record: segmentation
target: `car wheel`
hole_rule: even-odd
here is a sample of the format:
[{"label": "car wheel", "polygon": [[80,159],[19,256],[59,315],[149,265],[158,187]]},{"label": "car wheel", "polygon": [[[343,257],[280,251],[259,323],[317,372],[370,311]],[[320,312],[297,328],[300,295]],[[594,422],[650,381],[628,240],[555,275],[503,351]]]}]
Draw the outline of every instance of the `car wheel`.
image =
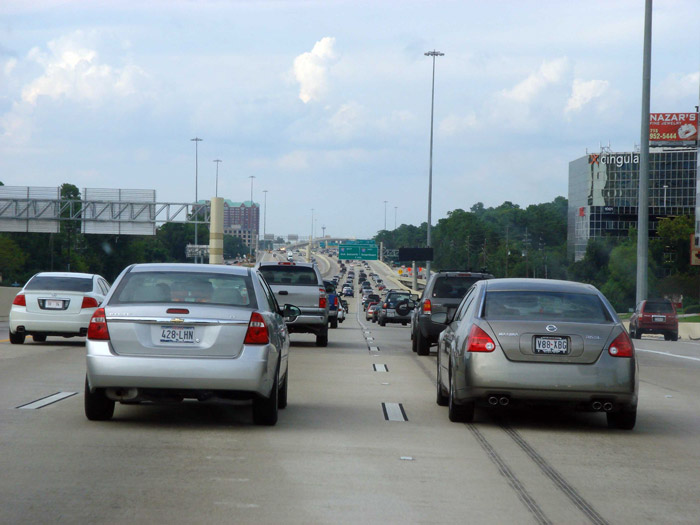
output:
[{"label": "car wheel", "polygon": [[337,318],[331,318],[330,321],[330,328],[335,329],[338,327],[338,322]]},{"label": "car wheel", "polygon": [[436,401],[437,405],[442,406],[448,406],[449,402],[448,397],[443,390],[441,378],[441,369],[440,364],[438,359],[437,367],[436,382]]},{"label": "car wheel", "polygon": [[106,397],[104,389],[97,389],[91,393],[87,378],[87,376],[85,381],[84,402],[84,409],[87,419],[94,421],[103,421],[111,419],[113,415],[115,406],[115,402]]},{"label": "car wheel", "polygon": [[323,332],[317,335],[316,340],[316,346],[321,347],[326,347],[328,343],[328,329],[326,328]]},{"label": "car wheel", "polygon": [[419,331],[416,335],[417,345],[417,354],[423,356],[429,355],[430,349],[430,343],[428,339],[423,337]]},{"label": "car wheel", "polygon": [[279,370],[276,371],[269,398],[258,397],[253,400],[253,420],[256,425],[274,426],[277,422],[278,416],[279,392]]},{"label": "car wheel", "polygon": [[613,428],[627,430],[632,430],[636,423],[637,408],[635,407],[613,412],[607,412],[607,424],[609,428]]},{"label": "car wheel", "polygon": [[671,335],[671,341],[677,341],[678,339],[678,332],[672,332]]},{"label": "car wheel", "polygon": [[47,338],[48,337],[44,334],[36,334],[31,336],[35,342],[45,342]]},{"label": "car wheel", "polygon": [[385,326],[386,324],[385,320],[380,318],[378,321],[378,324],[381,326]]},{"label": "car wheel", "polygon": [[10,331],[9,336],[11,344],[23,344],[25,340],[25,335],[26,334],[17,332],[18,333],[14,333]]},{"label": "car wheel", "polygon": [[454,387],[451,375],[450,373],[448,404],[448,415],[451,422],[472,422],[474,415],[474,402],[471,401],[461,405],[456,404],[454,398]]},{"label": "car wheel", "polygon": [[287,369],[282,385],[279,389],[278,398],[278,408],[283,409],[287,407],[287,403],[288,383],[289,370]]},{"label": "car wheel", "polygon": [[417,353],[417,339],[414,337],[412,337],[411,345],[412,347],[412,351]]},{"label": "car wheel", "polygon": [[407,326],[408,323],[404,321],[405,322],[400,323],[403,325],[401,326]]}]

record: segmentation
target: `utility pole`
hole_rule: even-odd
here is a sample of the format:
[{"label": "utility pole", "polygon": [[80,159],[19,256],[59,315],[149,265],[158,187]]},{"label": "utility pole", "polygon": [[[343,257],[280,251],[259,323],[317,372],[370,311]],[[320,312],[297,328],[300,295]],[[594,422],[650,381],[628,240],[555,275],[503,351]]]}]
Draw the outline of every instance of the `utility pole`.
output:
[{"label": "utility pole", "polygon": [[212,161],[216,163],[216,170],[215,189],[215,197],[218,197],[218,176],[219,164],[223,161],[219,159],[214,159],[216,160]]},{"label": "utility pole", "polygon": [[[195,153],[196,157],[195,164],[195,225],[195,238],[194,243],[196,247],[198,244],[198,219],[199,215],[197,211],[198,197],[198,142],[202,141],[203,139],[196,137],[190,140],[195,142]],[[195,265],[198,261],[198,257],[195,253]]]},{"label": "utility pole", "polygon": [[256,236],[257,234],[257,230],[254,226],[254,216],[253,193],[253,184],[255,177],[252,175],[248,177],[251,179],[250,198],[250,213],[249,218],[250,222],[249,225],[251,234],[250,253],[250,257],[253,262],[257,261],[256,260],[257,240]]}]

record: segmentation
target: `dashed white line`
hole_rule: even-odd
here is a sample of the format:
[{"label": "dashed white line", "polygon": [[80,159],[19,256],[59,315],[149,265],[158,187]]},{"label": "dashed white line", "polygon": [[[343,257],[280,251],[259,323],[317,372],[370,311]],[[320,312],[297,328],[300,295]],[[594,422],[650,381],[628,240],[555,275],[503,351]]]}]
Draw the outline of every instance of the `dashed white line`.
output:
[{"label": "dashed white line", "polygon": [[384,364],[373,364],[373,367],[374,371],[379,372],[388,372],[388,369],[386,365]]},{"label": "dashed white line", "polygon": [[59,392],[35,401],[16,407],[18,409],[24,409],[28,410],[33,409],[39,409],[57,402],[77,394],[77,392]]},{"label": "dashed white line", "polygon": [[407,416],[403,408],[402,404],[398,403],[382,403],[382,407],[385,419],[385,420],[390,421],[408,421]]}]

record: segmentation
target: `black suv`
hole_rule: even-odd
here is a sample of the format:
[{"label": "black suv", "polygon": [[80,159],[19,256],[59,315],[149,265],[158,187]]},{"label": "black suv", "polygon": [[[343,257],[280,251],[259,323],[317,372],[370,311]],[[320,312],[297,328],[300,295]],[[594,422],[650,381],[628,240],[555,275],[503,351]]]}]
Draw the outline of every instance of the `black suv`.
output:
[{"label": "black suv", "polygon": [[449,318],[458,307],[466,293],[473,284],[479,280],[495,278],[488,273],[461,271],[444,271],[432,273],[423,291],[418,306],[413,312],[411,319],[411,329],[412,349],[419,355],[429,355],[430,345],[437,344],[440,333],[445,329],[446,325],[432,321],[431,314],[446,312]]},{"label": "black suv", "polygon": [[390,290],[387,294],[384,300],[379,303],[380,308],[377,314],[377,321],[380,326],[384,326],[388,323],[400,323],[405,326],[411,321],[411,313],[416,305],[417,296],[410,293],[410,291],[398,290]]}]

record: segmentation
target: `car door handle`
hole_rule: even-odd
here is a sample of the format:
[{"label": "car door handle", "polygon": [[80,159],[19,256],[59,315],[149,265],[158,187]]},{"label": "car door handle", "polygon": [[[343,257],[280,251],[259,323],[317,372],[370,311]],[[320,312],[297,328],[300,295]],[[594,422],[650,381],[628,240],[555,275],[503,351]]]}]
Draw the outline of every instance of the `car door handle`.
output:
[{"label": "car door handle", "polygon": [[284,290],[278,292],[279,295],[288,295],[288,291]]}]

